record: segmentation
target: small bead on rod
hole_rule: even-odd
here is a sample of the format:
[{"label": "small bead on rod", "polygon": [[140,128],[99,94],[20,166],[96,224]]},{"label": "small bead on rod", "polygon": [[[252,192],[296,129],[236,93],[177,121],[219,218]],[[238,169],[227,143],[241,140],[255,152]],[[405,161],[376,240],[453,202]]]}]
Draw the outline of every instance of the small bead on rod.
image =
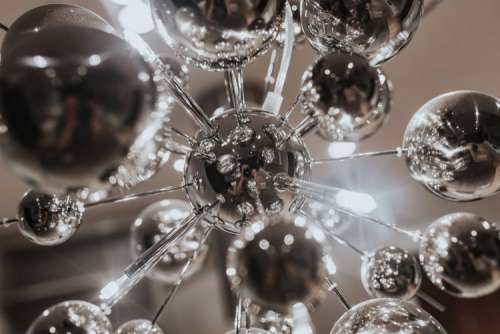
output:
[{"label": "small bead on rod", "polygon": [[333,158],[321,159],[316,159],[311,161],[311,165],[317,165],[334,162],[339,162],[346,161],[363,158],[373,157],[390,156],[394,156],[401,157],[406,154],[407,150],[400,147],[392,150],[379,151],[375,152],[360,153],[346,156]]}]

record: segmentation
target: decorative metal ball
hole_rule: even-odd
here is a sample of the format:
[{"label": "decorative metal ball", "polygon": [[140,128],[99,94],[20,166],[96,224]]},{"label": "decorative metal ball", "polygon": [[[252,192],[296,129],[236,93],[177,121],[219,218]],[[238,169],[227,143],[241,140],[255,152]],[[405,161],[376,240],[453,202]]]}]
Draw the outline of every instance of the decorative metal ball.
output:
[{"label": "decorative metal ball", "polygon": [[424,105],[412,118],[405,132],[403,145],[407,149],[406,162],[413,178],[428,188],[431,192],[445,199],[456,201],[472,201],[493,195],[500,190],[500,156],[498,152],[500,145],[500,100],[481,93],[470,91],[458,91],[445,94],[435,98]]},{"label": "decorative metal ball", "polygon": [[324,139],[331,142],[346,141],[360,141],[374,134],[382,125],[386,119],[391,107],[391,85],[389,81],[381,70],[370,65],[368,61],[363,57],[351,54],[338,52],[321,57],[305,73],[302,80],[302,103],[304,112],[315,118],[318,123],[318,133]]},{"label": "decorative metal ball", "polygon": [[[130,234],[131,249],[133,258],[137,258],[166,234],[179,227],[179,225],[192,211],[190,204],[185,201],[174,199],[168,199],[153,204],[149,206],[141,212],[131,227]],[[167,284],[174,284],[178,279],[185,265],[190,259],[195,251],[201,247],[197,257],[191,264],[188,271],[184,275],[185,280],[201,270],[208,253],[208,245],[201,245],[206,226],[196,226],[188,232],[184,238],[169,249],[158,264],[148,273],[148,277],[157,281]]]},{"label": "decorative metal ball", "polygon": [[465,298],[478,298],[492,293],[500,288],[500,232],[496,225],[475,214],[467,213],[455,213],[441,217],[428,227],[423,235],[420,246],[420,260],[427,275],[434,285],[454,296]]},{"label": "decorative metal ball", "polygon": [[148,320],[138,319],[140,320],[132,320],[127,322],[122,325],[117,329],[115,334],[164,334],[164,332],[159,326],[155,324],[153,328],[152,322]]},{"label": "decorative metal ball", "polygon": [[393,334],[397,333],[412,334],[446,334],[446,332],[438,321],[429,314],[412,303],[399,301],[395,299],[372,299],[359,304],[355,306],[348,311],[339,319],[331,330],[330,334],[366,334],[370,333],[383,334]]},{"label": "decorative metal ball", "polygon": [[251,311],[257,314],[269,310],[284,314],[289,314],[296,303],[301,303],[310,309],[316,308],[328,291],[329,284],[328,280],[334,280],[336,268],[326,249],[325,237],[322,231],[314,227],[295,223],[292,217],[283,216],[268,218],[253,223],[242,231],[240,237],[235,240],[228,250],[226,273],[232,288],[238,293],[240,297],[252,302]]},{"label": "decorative metal ball", "polygon": [[352,52],[363,56],[371,60],[372,64],[378,64],[386,61],[398,54],[398,52],[410,42],[419,25],[422,12],[423,0],[396,0],[389,2],[385,0],[359,0],[355,1],[333,0],[302,0],[301,5],[301,21],[304,32],[311,46],[323,54],[328,54],[340,51]]},{"label": "decorative metal ball", "polygon": [[70,333],[75,334],[113,334],[112,326],[110,321],[104,313],[96,306],[87,302],[81,301],[67,301],[55,305],[42,312],[40,316],[33,321],[26,334],[66,334]]},{"label": "decorative metal ball", "polygon": [[238,67],[251,61],[268,49],[279,33],[283,17],[284,0],[255,0],[249,1],[237,0],[230,3],[213,0],[206,1],[150,0],[155,22],[161,35],[166,42],[180,57],[201,68],[211,70],[221,70]]},{"label": "decorative metal ball", "polygon": [[32,190],[26,193],[19,204],[18,211],[18,227],[22,235],[32,242],[44,246],[51,246],[63,243],[72,237],[79,228],[84,211],[83,204],[74,200],[69,196],[62,196],[50,195]]},{"label": "decorative metal ball", "polygon": [[113,27],[101,17],[88,9],[79,6],[67,4],[50,4],[37,7],[30,10],[19,17],[11,24],[7,33],[5,34],[1,49],[2,60],[4,61],[9,57],[9,53],[20,43],[24,43],[25,38],[37,33],[48,28],[59,27],[81,27],[94,29],[110,33],[114,32]]},{"label": "decorative metal ball", "polygon": [[418,260],[407,251],[397,247],[391,246],[379,249],[363,257],[361,269],[361,280],[366,291],[374,298],[397,298],[403,300],[409,300],[415,296],[419,288],[422,281],[421,271],[419,265]]},{"label": "decorative metal ball", "polygon": [[77,27],[57,27],[45,29],[24,39],[25,43],[16,47],[16,57],[3,61],[0,67],[0,152],[13,170],[35,188],[52,193],[62,193],[87,187],[98,188],[103,186],[127,157],[130,148],[147,124],[146,120],[154,109],[156,98],[156,88],[150,68],[139,54],[123,40],[113,35],[92,29]]},{"label": "decorative metal ball", "polygon": [[[258,215],[278,216],[286,211],[293,198],[292,194],[278,191],[273,184],[273,176],[281,172],[296,178],[308,178],[310,173],[310,158],[308,149],[300,138],[292,134],[292,129],[276,115],[259,109],[248,109],[244,111],[249,120],[246,124],[238,125],[236,113],[232,109],[212,119],[217,130],[217,137],[205,137],[201,132],[197,139],[198,144],[186,159],[185,182],[190,185],[187,189],[187,196],[193,204],[199,207],[216,202],[219,197],[224,199],[215,221],[218,227],[226,231],[235,233],[252,218]],[[284,140],[289,136],[289,140]]]}]

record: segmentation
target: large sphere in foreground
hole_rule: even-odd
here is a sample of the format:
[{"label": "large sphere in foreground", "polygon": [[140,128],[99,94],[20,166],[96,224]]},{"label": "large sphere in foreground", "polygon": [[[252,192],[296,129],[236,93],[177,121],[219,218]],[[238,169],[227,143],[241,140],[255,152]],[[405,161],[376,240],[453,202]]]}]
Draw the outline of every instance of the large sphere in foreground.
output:
[{"label": "large sphere in foreground", "polygon": [[154,108],[156,99],[156,88],[150,68],[139,54],[123,40],[115,36],[98,30],[78,27],[60,27],[45,29],[26,38],[26,42],[16,47],[16,57],[3,62],[0,67],[0,152],[13,170],[33,187],[48,192],[62,192],[89,187],[99,187],[112,176],[127,157],[130,147],[145,128],[147,119]]},{"label": "large sphere in foreground", "polygon": [[410,42],[419,25],[422,12],[423,0],[394,0],[389,2],[385,0],[359,0],[355,1],[333,0],[303,0],[301,4],[301,21],[304,32],[308,40],[313,47],[323,54],[327,54],[342,51],[352,52],[364,56],[376,64],[386,61],[394,56],[405,46]]},{"label": "large sphere in foreground", "polygon": [[320,58],[304,74],[302,81],[302,103],[304,112],[317,119],[319,136],[330,142],[347,141],[359,141],[367,138],[375,133],[382,125],[386,119],[391,107],[391,85],[389,81],[381,70],[370,65],[366,59],[356,55],[345,53],[333,53]]},{"label": "large sphere in foreground", "polygon": [[459,297],[468,298],[478,298],[492,293],[500,288],[500,232],[496,225],[475,214],[467,213],[455,213],[441,217],[428,227],[423,235],[420,247],[420,260],[424,269],[432,283],[449,294]]},{"label": "large sphere in foreground", "polygon": [[96,306],[87,302],[81,301],[67,301],[55,305],[43,311],[39,317],[33,321],[26,334],[113,334],[111,322],[104,313]]},{"label": "large sphere in foreground", "polygon": [[498,154],[500,147],[500,100],[496,98],[480,93],[471,91],[458,91],[445,94],[435,98],[428,102],[413,116],[405,132],[403,146],[407,149],[406,162],[413,178],[424,185],[435,194],[445,199],[457,201],[470,201],[490,196],[500,191],[500,155]]},{"label": "large sphere in foreground", "polygon": [[163,330],[157,325],[152,326],[152,321],[147,320],[138,319],[140,320],[132,320],[127,322],[122,325],[117,329],[115,334],[164,334]]},{"label": "large sphere in foreground", "polygon": [[328,291],[328,280],[334,280],[336,268],[326,249],[325,237],[321,230],[314,227],[295,223],[293,217],[277,217],[255,222],[243,230],[240,237],[234,241],[228,251],[227,265],[226,272],[233,290],[245,299],[251,301],[254,312],[259,313],[269,310],[284,314],[289,314],[296,303],[301,303],[312,309],[320,303]]},{"label": "large sphere in foreground", "polygon": [[169,46],[182,58],[195,65],[205,69],[214,70],[221,70],[236,67],[249,62],[266,50],[276,38],[279,32],[283,18],[283,11],[285,0],[253,0],[249,1],[237,0],[229,2],[212,0],[204,1],[150,0],[155,21],[160,33]]},{"label": "large sphere in foreground", "polygon": [[[280,173],[301,179],[309,177],[310,167],[310,159],[309,152],[301,139],[296,136],[291,136],[291,127],[285,123],[280,128],[282,121],[277,115],[257,109],[244,110],[249,119],[248,123],[238,126],[235,111],[230,110],[214,118],[213,123],[218,130],[217,134],[218,138],[206,138],[199,134],[197,140],[198,144],[186,159],[185,182],[192,185],[186,189],[190,201],[199,207],[216,202],[221,195],[224,199],[215,219],[219,228],[231,232],[237,232],[252,218],[259,215],[275,216],[287,211],[294,195],[280,192],[274,187],[273,176]],[[283,140],[290,136],[289,140]]]},{"label": "large sphere in foreground", "polygon": [[330,334],[394,334],[398,333],[411,334],[446,334],[446,332],[436,319],[429,314],[412,303],[403,302],[393,299],[373,299],[359,304],[353,307],[348,311],[339,319],[331,330]]}]

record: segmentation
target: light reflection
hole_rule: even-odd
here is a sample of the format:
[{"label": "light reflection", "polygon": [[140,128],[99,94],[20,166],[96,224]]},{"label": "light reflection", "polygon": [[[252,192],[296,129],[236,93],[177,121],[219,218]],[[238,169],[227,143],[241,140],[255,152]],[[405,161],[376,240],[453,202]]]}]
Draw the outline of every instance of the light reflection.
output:
[{"label": "light reflection", "polygon": [[148,6],[140,1],[135,0],[129,4],[125,7],[121,9],[118,15],[118,20],[120,24],[123,28],[131,30],[139,34],[144,34],[149,32],[153,30],[155,26]]},{"label": "light reflection", "polygon": [[331,158],[340,158],[348,156],[352,154],[356,151],[356,144],[351,142],[334,142],[329,145],[328,152]]},{"label": "light reflection", "polygon": [[340,190],[336,195],[335,199],[338,205],[345,208],[353,211],[357,213],[368,213],[372,212],[377,209],[377,204],[373,197],[368,194],[345,190]]}]

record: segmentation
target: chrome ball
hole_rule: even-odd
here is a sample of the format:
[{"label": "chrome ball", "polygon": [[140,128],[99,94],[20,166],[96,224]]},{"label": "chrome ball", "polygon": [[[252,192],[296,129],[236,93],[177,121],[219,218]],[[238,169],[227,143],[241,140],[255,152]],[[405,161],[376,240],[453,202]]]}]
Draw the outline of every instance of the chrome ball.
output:
[{"label": "chrome ball", "polygon": [[328,54],[340,51],[353,52],[371,60],[372,64],[378,64],[384,62],[398,54],[398,52],[410,42],[419,25],[422,12],[423,0],[395,0],[389,2],[385,0],[359,0],[355,1],[333,0],[302,0],[301,5],[301,22],[306,37],[312,46],[322,54]]},{"label": "chrome ball", "polygon": [[26,334],[66,334],[70,333],[77,334],[113,334],[111,322],[104,313],[96,306],[87,302],[81,301],[67,301],[55,305],[42,312],[40,316],[33,321]]},{"label": "chrome ball", "polygon": [[353,307],[348,311],[339,319],[331,330],[330,334],[366,334],[370,333],[383,334],[405,333],[406,334],[446,334],[446,332],[436,319],[426,312],[414,304],[393,299],[372,299],[359,304]]},{"label": "chrome ball", "polygon": [[46,194],[32,190],[26,193],[19,204],[18,209],[18,227],[22,235],[32,242],[44,246],[51,246],[63,243],[72,237],[79,228],[84,211],[83,204],[74,200],[69,196],[59,196]]},{"label": "chrome ball", "polygon": [[140,319],[141,320],[132,320],[127,322],[122,325],[117,329],[115,334],[164,334],[164,331],[157,325],[152,326],[152,322],[148,320],[144,320]]},{"label": "chrome ball", "polygon": [[310,173],[310,159],[309,152],[302,140],[296,136],[291,136],[289,140],[284,140],[292,131],[288,124],[281,126],[282,120],[276,115],[257,109],[249,109],[244,111],[250,122],[239,126],[235,112],[230,110],[214,118],[213,123],[218,130],[216,137],[208,138],[201,133],[197,137],[198,144],[188,156],[186,161],[185,182],[190,185],[187,189],[187,195],[192,203],[199,207],[216,202],[219,197],[224,199],[215,219],[218,227],[226,231],[235,233],[252,218],[258,215],[274,216],[286,211],[293,198],[292,194],[281,192],[275,189],[272,178],[280,172],[299,179],[308,178]]},{"label": "chrome ball", "polygon": [[469,91],[458,91],[442,95],[433,99],[427,103],[414,115],[409,124],[404,135],[404,146],[407,150],[406,163],[413,178],[428,188],[431,192],[445,199],[456,201],[472,201],[493,195],[500,190],[500,156],[498,152],[500,145],[498,134],[500,130],[500,100],[481,93]]},{"label": "chrome ball", "polygon": [[318,125],[318,133],[324,139],[331,142],[346,141],[359,141],[367,138],[375,133],[382,125],[386,119],[391,107],[391,85],[389,81],[381,70],[370,65],[368,61],[362,57],[356,55],[344,53],[334,53],[322,57],[305,72],[302,81],[302,103],[304,112],[317,119]]},{"label": "chrome ball", "polygon": [[396,298],[404,300],[409,300],[415,296],[419,288],[422,281],[421,271],[419,265],[418,260],[407,251],[397,247],[390,246],[382,248],[363,256],[361,271],[361,279],[364,287],[370,296],[377,298]]},{"label": "chrome ball", "polygon": [[177,53],[179,57],[203,69],[216,70],[221,70],[238,67],[251,61],[268,49],[279,33],[283,17],[284,0],[256,0],[246,1],[238,0],[229,2],[211,0],[205,1],[155,0],[150,0],[154,18],[159,31],[166,43]]},{"label": "chrome ball", "polygon": [[500,232],[495,224],[490,222],[479,216],[469,213],[455,213],[441,217],[428,227],[423,235],[420,246],[420,260],[427,275],[434,285],[452,295],[464,298],[478,298],[492,293],[500,288]]},{"label": "chrome ball", "polygon": [[24,43],[16,47],[16,57],[8,59],[0,65],[0,139],[1,153],[12,169],[32,186],[47,192],[62,193],[87,187],[100,188],[112,176],[127,157],[130,148],[145,128],[147,119],[154,109],[156,98],[156,88],[150,68],[136,51],[123,40],[113,35],[92,29],[77,27],[57,27],[43,30],[26,38]]}]

